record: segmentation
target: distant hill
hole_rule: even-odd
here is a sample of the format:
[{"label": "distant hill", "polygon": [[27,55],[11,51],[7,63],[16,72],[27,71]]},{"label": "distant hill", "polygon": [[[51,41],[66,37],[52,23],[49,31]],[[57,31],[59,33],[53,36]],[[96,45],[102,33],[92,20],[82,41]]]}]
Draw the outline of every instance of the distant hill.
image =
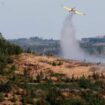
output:
[{"label": "distant hill", "polygon": [[10,42],[20,46],[26,51],[28,51],[44,54],[48,54],[52,55],[50,54],[55,55],[59,55],[60,51],[60,47],[59,40],[48,39],[44,39],[37,37],[32,37],[28,39],[27,38],[23,38],[19,39],[10,40]]},{"label": "distant hill", "polygon": [[95,54],[98,55],[96,54],[101,55],[105,55],[105,36],[101,37],[97,37],[87,38],[82,38],[80,42],[80,44],[83,49],[91,54]]},{"label": "distant hill", "polygon": [[[60,41],[58,40],[48,39],[44,39],[37,37],[33,37],[29,38],[28,39],[26,38],[16,39],[10,40],[10,42],[20,46],[26,51],[31,52],[29,51],[39,53],[46,55],[59,55],[61,51],[60,45]],[[79,42],[82,49],[87,52],[91,54],[101,55],[105,55],[105,37],[97,38],[98,37],[94,37],[92,38],[82,38]]]}]

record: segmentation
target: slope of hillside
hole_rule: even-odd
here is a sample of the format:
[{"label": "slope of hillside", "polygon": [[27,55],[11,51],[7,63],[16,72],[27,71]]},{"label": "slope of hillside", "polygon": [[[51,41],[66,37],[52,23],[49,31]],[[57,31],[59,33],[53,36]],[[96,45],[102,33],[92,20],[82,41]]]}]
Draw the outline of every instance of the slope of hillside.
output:
[{"label": "slope of hillside", "polygon": [[0,37],[0,105],[105,105],[105,65],[101,64],[97,64],[87,63],[84,60],[83,62],[72,60],[66,60],[62,58],[54,56],[47,56],[41,55],[34,53],[22,53],[22,49],[19,47],[9,43],[2,37]]},{"label": "slope of hillside", "polygon": [[104,66],[102,65],[93,64],[89,63],[83,62],[72,60],[67,60],[57,57],[49,56],[45,56],[30,54],[24,53],[22,54],[13,58],[15,59],[14,61],[17,67],[18,67],[18,71],[24,70],[25,68],[29,68],[32,73],[33,77],[35,77],[34,75],[38,74],[35,72],[45,72],[46,75],[47,72],[51,72],[63,74],[70,78],[70,77],[74,76],[77,77],[81,77],[82,75],[87,76],[92,75],[93,72],[101,72],[99,73],[103,72],[104,74]]},{"label": "slope of hillside", "polygon": [[43,102],[43,105],[93,105],[104,105],[105,103],[105,76],[104,68],[105,70],[105,65],[98,64],[94,64],[77,61],[71,60],[66,60],[58,57],[52,56],[44,56],[36,54],[22,53],[23,54],[16,55],[12,55],[11,58],[14,61],[10,64],[8,64],[4,70],[4,72],[0,74],[0,105],[42,105]]}]

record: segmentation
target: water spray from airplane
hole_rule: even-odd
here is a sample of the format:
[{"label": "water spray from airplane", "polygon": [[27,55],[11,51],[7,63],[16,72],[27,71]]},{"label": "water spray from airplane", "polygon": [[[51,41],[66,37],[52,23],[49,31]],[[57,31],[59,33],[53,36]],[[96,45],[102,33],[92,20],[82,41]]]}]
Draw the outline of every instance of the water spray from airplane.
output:
[{"label": "water spray from airplane", "polygon": [[74,15],[74,14],[78,14],[79,15],[84,16],[85,14],[81,12],[76,10],[73,8],[63,7],[70,12],[69,13],[69,14],[66,18],[63,24],[63,27],[61,33],[61,40],[60,40],[62,52],[63,57],[71,59],[82,60],[87,60],[89,62],[100,62],[105,63],[105,57],[98,56],[94,56],[90,55],[82,50],[80,46],[79,45],[78,41],[76,39],[76,32],[73,24],[72,19]]},{"label": "water spray from airplane", "polygon": [[[75,12],[75,11],[71,9],[68,11],[72,10],[71,11],[67,17],[66,18],[63,24],[63,26],[61,34],[61,46],[64,58],[65,56],[65,58],[78,59],[82,59],[80,58],[83,56],[79,55],[84,53],[82,52],[80,47],[79,46],[78,42],[76,40],[75,36],[76,32],[75,34],[75,29],[73,24],[72,21],[72,17],[74,16]],[[66,9],[68,10],[67,7]]]}]

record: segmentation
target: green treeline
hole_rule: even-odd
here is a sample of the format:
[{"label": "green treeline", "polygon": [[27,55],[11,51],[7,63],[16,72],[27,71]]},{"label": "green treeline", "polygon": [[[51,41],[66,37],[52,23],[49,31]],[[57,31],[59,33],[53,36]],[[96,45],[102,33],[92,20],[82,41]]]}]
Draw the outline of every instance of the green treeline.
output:
[{"label": "green treeline", "polygon": [[4,68],[6,64],[12,62],[10,58],[10,56],[15,54],[19,54],[23,51],[20,47],[13,44],[12,44],[5,39],[0,32],[0,69]]}]

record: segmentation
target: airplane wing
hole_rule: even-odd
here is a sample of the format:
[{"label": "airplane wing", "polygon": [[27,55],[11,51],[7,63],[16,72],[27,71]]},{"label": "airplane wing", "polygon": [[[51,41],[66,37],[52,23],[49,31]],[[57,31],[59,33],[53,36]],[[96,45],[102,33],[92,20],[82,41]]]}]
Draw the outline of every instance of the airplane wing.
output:
[{"label": "airplane wing", "polygon": [[82,12],[76,10],[75,13],[82,16],[87,15]]},{"label": "airplane wing", "polygon": [[64,9],[67,9],[65,10],[71,11],[72,9],[73,8],[69,8],[65,6],[64,5]]}]

